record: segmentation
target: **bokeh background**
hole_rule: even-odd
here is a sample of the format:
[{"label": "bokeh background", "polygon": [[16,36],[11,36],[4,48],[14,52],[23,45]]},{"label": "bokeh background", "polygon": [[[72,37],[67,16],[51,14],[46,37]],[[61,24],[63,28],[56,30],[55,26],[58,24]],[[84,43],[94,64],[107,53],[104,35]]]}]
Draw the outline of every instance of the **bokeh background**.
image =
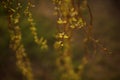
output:
[{"label": "bokeh background", "polygon": [[[105,53],[101,52],[91,57],[89,57],[89,61],[85,68],[84,67],[84,71],[82,75],[82,80],[120,80],[120,29],[120,0],[88,0],[93,16],[93,20],[94,36],[102,42],[106,47],[112,51],[112,54],[108,55],[105,55]],[[52,3],[52,0],[31,0],[35,6],[36,7],[31,8],[32,14],[33,12],[33,17],[36,23],[37,31],[39,36],[42,36],[48,40],[48,46],[49,46],[48,50],[40,50],[39,46],[35,44],[31,33],[29,29],[29,25],[25,17],[22,17],[21,23],[22,33],[23,38],[22,39],[24,46],[25,44],[26,51],[31,62],[32,67],[35,80],[59,80],[59,75],[55,62],[56,58],[56,53],[53,47],[53,45],[55,41],[55,33],[57,32],[56,23],[56,19],[54,15],[53,16],[54,11],[54,7]],[[8,30],[7,13],[0,5],[0,80],[25,80],[24,76],[23,76],[19,70],[16,65],[15,53],[13,53],[11,49],[9,47],[9,41],[10,39]],[[79,43],[82,34],[78,31],[77,30],[75,40],[73,51],[73,56],[74,60],[73,61],[73,65],[75,64],[79,64],[79,58],[83,55],[82,51],[82,47],[83,45]],[[20,1],[24,3],[24,1],[22,0]]]}]

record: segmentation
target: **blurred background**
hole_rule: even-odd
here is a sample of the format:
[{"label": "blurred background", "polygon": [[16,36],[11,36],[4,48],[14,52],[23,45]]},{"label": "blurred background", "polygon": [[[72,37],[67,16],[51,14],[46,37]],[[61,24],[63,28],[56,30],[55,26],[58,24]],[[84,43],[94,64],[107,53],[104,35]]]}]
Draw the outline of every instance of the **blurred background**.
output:
[{"label": "blurred background", "polygon": [[[90,57],[89,60],[88,64],[85,66],[84,71],[82,75],[82,80],[120,80],[120,32],[119,34],[120,28],[120,0],[88,0],[88,5],[89,3],[93,16],[93,17],[94,36],[102,42],[106,47],[112,51],[112,54],[108,55],[106,55],[102,52],[97,51],[99,53],[93,56],[95,57]],[[33,17],[36,23],[37,28],[38,36],[42,36],[46,39],[48,40],[48,46],[49,46],[48,50],[40,50],[39,46],[35,44],[31,33],[29,29],[29,24],[24,16],[22,17],[20,22],[22,33],[22,41],[25,46],[26,50],[26,51],[31,62],[32,67],[35,80],[59,80],[59,75],[55,62],[57,53],[55,53],[55,51],[53,47],[53,45],[55,41],[55,33],[57,32],[55,15],[53,15],[54,11],[54,7],[52,3],[52,0],[31,0],[35,6],[36,7],[31,8],[32,14],[33,12]],[[0,80],[25,80],[24,76],[23,76],[19,70],[16,65],[15,53],[13,53],[11,49],[9,47],[9,41],[10,39],[8,30],[7,13],[0,5]],[[81,56],[83,56],[82,49],[83,44],[80,44],[80,35],[81,37],[80,31],[76,31],[75,43],[73,45],[73,65],[79,64],[79,59],[80,61]],[[20,1],[24,4],[23,0]]]}]

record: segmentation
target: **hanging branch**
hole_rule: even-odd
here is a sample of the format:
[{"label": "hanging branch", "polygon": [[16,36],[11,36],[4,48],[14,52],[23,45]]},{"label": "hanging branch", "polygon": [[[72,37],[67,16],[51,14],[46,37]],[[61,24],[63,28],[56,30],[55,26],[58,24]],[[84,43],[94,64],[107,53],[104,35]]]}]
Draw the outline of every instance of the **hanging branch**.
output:
[{"label": "hanging branch", "polygon": [[8,16],[8,28],[10,36],[10,47],[15,53],[16,58],[16,62],[17,66],[22,73],[26,78],[28,80],[33,80],[33,76],[30,62],[24,47],[24,45],[23,45],[21,40],[22,38],[21,28],[19,23],[21,15],[20,16],[20,12],[22,5],[21,7],[21,3],[18,2],[18,0],[16,1],[16,5],[13,4],[15,3],[14,0],[9,0],[1,2],[3,3],[3,6],[6,10],[7,8]]}]

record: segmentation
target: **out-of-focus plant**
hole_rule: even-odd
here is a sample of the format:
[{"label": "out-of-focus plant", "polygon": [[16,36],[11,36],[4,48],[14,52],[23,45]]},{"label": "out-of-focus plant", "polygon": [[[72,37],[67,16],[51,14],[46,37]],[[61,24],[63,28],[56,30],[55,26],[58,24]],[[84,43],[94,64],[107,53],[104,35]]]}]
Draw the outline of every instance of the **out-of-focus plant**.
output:
[{"label": "out-of-focus plant", "polygon": [[[59,69],[62,74],[61,76],[61,80],[79,80],[81,79],[81,75],[85,65],[86,65],[88,61],[86,56],[83,57],[82,60],[77,69],[78,71],[76,72],[74,67],[72,59],[72,55],[73,55],[71,51],[72,51],[71,44],[72,44],[73,34],[76,30],[80,30],[84,31],[84,34],[80,34],[83,35],[85,34],[85,38],[84,38],[83,42],[85,45],[85,54],[87,54],[92,50],[89,50],[89,47],[91,44],[92,43],[94,50],[93,48],[93,53],[97,53],[96,50],[97,48],[95,47],[99,47],[102,51],[107,51],[107,53],[110,53],[107,48],[104,47],[99,41],[100,40],[95,39],[93,35],[92,29],[93,27],[92,23],[93,23],[92,19],[92,15],[91,10],[87,2],[87,0],[53,0],[54,6],[55,4],[54,10],[55,8],[55,15],[57,15],[58,31],[58,33],[56,35],[57,40],[54,45],[55,48],[58,54],[58,57],[56,61],[58,63],[56,63]],[[88,13],[90,18],[86,19],[82,13],[85,10],[87,10]],[[89,22],[86,21],[90,20],[89,21]]]},{"label": "out-of-focus plant", "polygon": [[22,36],[20,24],[20,18],[21,16],[20,11],[22,7],[21,3],[17,1],[12,0],[8,0],[6,1],[2,1],[3,7],[7,10],[8,14],[8,26],[10,37],[10,47],[16,54],[16,63],[18,67],[21,71],[24,76],[25,76],[27,80],[33,80],[33,76],[30,62],[26,52],[23,44],[22,43]]},{"label": "out-of-focus plant", "polygon": [[30,27],[29,27],[34,38],[35,43],[39,45],[41,49],[47,49],[48,48],[47,44],[47,40],[46,40],[42,37],[39,38],[38,35],[36,27],[35,23],[36,24],[34,21],[34,20],[32,16],[32,12],[31,14],[30,8],[36,6],[34,5],[28,0],[27,6],[25,10],[24,11],[25,16],[29,17],[28,18],[28,21],[30,25]]},{"label": "out-of-focus plant", "polygon": [[[72,58],[73,55],[72,50],[72,41],[74,37],[73,35],[76,30],[80,30],[84,32],[85,33],[80,35],[85,35],[83,42],[85,45],[85,54],[87,54],[91,51],[89,46],[91,45],[93,46],[92,53],[97,53],[97,51],[98,47],[101,51],[105,51],[108,53],[110,53],[108,49],[103,46],[100,42],[100,41],[94,38],[92,29],[93,27],[92,13],[90,8],[87,2],[87,0],[53,0],[54,6],[55,4],[54,10],[55,8],[55,15],[57,15],[57,21],[56,21],[58,25],[57,28],[58,31],[55,36],[57,40],[55,42],[54,47],[56,51],[57,57],[56,61],[56,65],[57,65],[61,75],[60,76],[60,80],[81,80],[82,75],[81,75],[83,71],[85,66],[88,62],[87,57],[85,56],[83,56],[80,62],[81,62],[77,68],[77,72],[75,69]],[[22,42],[22,35],[20,23],[21,17],[21,13],[22,13],[27,17],[27,21],[29,22],[30,27],[29,27],[33,36],[35,43],[41,47],[41,49],[46,49],[48,48],[47,44],[47,40],[46,40],[42,37],[39,38],[38,35],[34,19],[33,18],[31,10],[30,12],[31,7],[34,7],[30,1],[30,0],[27,1],[27,4],[25,8],[24,7],[24,12],[21,12],[22,6],[22,4],[18,1],[20,0],[8,0],[4,1],[4,0],[1,2],[3,6],[7,11],[8,13],[8,26],[10,37],[10,47],[16,54],[16,63],[18,67],[21,71],[24,76],[25,76],[27,80],[34,80],[32,71],[30,61],[25,50],[24,45]],[[89,15],[89,19],[86,19],[82,13],[85,9]]]},{"label": "out-of-focus plant", "polygon": [[58,67],[62,74],[61,76],[61,80],[79,80],[81,77],[81,73],[84,67],[84,66],[87,62],[87,61],[86,57],[83,58],[83,62],[82,62],[79,67],[78,65],[78,70],[79,71],[75,72],[74,66],[72,62],[71,43],[71,41],[73,37],[72,35],[75,30],[77,29],[81,29],[86,26],[86,22],[84,21],[83,20],[82,16],[80,15],[81,13],[79,10],[80,5],[76,5],[77,2],[72,0],[53,0],[53,2],[55,6],[55,8],[54,6],[56,12],[54,13],[56,14],[58,19],[57,22],[59,24],[58,29],[59,32],[56,34],[56,38],[58,39],[54,45],[57,52],[59,54],[57,59],[56,63],[58,66]]},{"label": "out-of-focus plant", "polygon": [[[23,7],[21,3],[20,4],[19,0],[8,0],[4,1],[5,0],[1,1],[1,5],[5,8],[3,9],[6,9],[8,13],[8,26],[10,37],[10,47],[16,54],[16,63],[18,67],[21,71],[24,76],[25,76],[27,80],[33,80],[33,75],[31,65],[29,59],[25,50],[24,45],[22,42],[22,35],[20,23],[21,17],[22,12],[21,14],[21,12]],[[30,8],[33,7],[33,6],[29,0],[28,1],[26,7],[24,11],[25,16],[29,17],[28,18],[28,21],[30,25],[30,27],[29,27],[31,31],[31,32],[33,35],[35,43],[37,43],[40,47],[42,49],[46,49],[48,48],[47,43],[47,42],[43,37],[39,38],[38,37],[36,29],[34,20],[32,16],[32,13],[30,12]]]}]

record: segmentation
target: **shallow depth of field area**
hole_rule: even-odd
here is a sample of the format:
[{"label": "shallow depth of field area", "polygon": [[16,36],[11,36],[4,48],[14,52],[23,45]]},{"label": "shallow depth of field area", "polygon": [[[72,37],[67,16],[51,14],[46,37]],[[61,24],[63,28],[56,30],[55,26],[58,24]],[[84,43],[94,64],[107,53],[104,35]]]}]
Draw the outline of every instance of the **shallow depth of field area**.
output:
[{"label": "shallow depth of field area", "polygon": [[0,80],[120,80],[120,36],[119,32],[120,30],[120,0],[1,0],[0,3]]}]

